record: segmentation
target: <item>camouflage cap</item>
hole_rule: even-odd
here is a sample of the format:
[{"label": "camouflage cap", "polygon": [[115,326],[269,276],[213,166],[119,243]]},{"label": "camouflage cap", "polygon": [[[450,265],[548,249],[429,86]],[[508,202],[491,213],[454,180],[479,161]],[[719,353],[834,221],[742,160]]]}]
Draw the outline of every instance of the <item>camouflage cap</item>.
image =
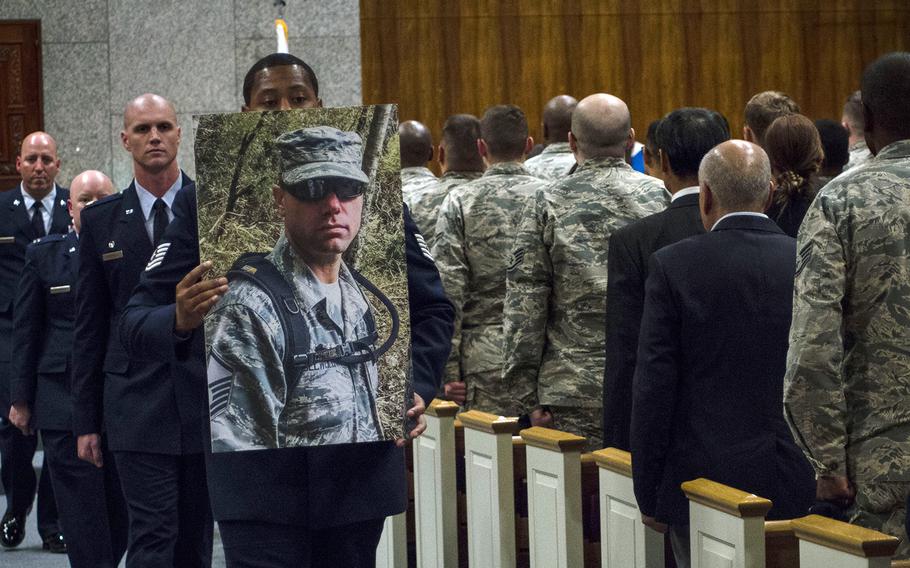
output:
[{"label": "camouflage cap", "polygon": [[318,126],[291,131],[283,134],[276,139],[280,160],[280,184],[286,188],[293,187],[309,180],[320,178],[344,178],[368,184],[369,179],[361,169],[362,153],[362,140],[356,132],[343,131],[327,126]]}]

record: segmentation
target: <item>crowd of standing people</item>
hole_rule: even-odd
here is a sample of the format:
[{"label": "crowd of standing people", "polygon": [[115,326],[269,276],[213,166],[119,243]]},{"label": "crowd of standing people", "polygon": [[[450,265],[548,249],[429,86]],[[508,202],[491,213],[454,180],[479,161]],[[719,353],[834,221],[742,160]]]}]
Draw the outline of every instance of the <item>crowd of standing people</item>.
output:
[{"label": "crowd of standing people", "polygon": [[[910,554],[904,522],[910,485],[910,229],[910,53],[891,53],[866,68],[860,90],[848,97],[841,121],[809,120],[791,98],[777,90],[758,93],[746,103],[741,140],[721,112],[705,108],[677,108],[649,125],[641,172],[629,165],[636,142],[629,105],[615,95],[556,96],[543,109],[543,146],[534,146],[523,110],[511,104],[491,106],[480,119],[466,113],[449,116],[437,147],[426,125],[406,120],[399,130],[413,368],[412,437],[423,432],[422,412],[433,397],[585,436],[590,450],[611,446],[632,451],[635,492],[644,523],[669,535],[679,567],[688,565],[688,510],[679,483],[702,476],[773,500],[772,518],[800,517],[813,508],[902,538],[899,558]],[[129,567],[211,566],[213,520],[218,522],[229,566],[373,566],[384,517],[404,511],[407,500],[404,441],[212,454],[202,324],[230,287],[199,255],[195,184],[176,163],[181,136],[174,107],[165,97],[145,93],[126,106],[120,140],[132,159],[134,180],[119,194],[101,171],[81,172],[67,189],[55,183],[60,164],[53,136],[38,131],[23,138],[16,165],[23,182],[0,197],[0,332],[10,339],[0,356],[0,456],[7,508],[0,524],[0,546],[17,547],[38,486],[39,531],[47,549],[68,553],[72,566],[117,566],[125,553]],[[243,112],[321,107],[318,78],[305,61],[275,53],[257,62],[245,76]],[[327,182],[318,197],[286,193],[292,210],[331,218],[350,196]],[[38,431],[43,438],[46,464],[38,481],[31,466]],[[435,157],[443,171],[439,178],[426,165]]]}]

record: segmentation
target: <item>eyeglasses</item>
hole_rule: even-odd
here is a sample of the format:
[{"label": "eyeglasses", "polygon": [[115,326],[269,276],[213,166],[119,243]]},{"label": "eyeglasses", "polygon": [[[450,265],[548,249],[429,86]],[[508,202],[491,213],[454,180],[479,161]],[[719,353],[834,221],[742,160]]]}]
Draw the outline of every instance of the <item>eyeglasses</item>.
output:
[{"label": "eyeglasses", "polygon": [[319,201],[323,199],[330,193],[334,193],[342,201],[348,201],[360,196],[365,192],[366,184],[359,181],[342,178],[319,178],[305,180],[292,186],[281,185],[283,189],[300,201]]}]

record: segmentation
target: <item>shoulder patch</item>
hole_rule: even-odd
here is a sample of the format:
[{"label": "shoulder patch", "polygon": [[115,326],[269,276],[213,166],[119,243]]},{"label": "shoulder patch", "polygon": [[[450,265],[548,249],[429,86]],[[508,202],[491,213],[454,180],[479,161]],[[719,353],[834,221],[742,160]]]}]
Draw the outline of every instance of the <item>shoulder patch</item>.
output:
[{"label": "shoulder patch", "polygon": [[522,264],[525,254],[524,248],[519,248],[514,250],[509,259],[507,267],[507,271],[512,271],[518,268]]},{"label": "shoulder patch", "polygon": [[161,265],[171,244],[170,242],[162,242],[155,250],[151,256],[149,261],[144,271],[149,271]]},{"label": "shoulder patch", "polygon": [[426,242],[423,236],[419,232],[415,232],[415,237],[417,241],[423,255],[432,262],[436,262],[429,250]]}]

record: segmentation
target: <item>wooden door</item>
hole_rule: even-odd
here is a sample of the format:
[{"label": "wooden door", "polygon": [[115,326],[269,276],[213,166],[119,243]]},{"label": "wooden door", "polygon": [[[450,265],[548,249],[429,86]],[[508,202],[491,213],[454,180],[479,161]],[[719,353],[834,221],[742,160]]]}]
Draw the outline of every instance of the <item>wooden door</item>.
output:
[{"label": "wooden door", "polygon": [[19,144],[26,134],[43,129],[42,84],[40,31],[40,21],[0,21],[0,190],[6,190],[15,186],[20,180],[15,165]]}]

